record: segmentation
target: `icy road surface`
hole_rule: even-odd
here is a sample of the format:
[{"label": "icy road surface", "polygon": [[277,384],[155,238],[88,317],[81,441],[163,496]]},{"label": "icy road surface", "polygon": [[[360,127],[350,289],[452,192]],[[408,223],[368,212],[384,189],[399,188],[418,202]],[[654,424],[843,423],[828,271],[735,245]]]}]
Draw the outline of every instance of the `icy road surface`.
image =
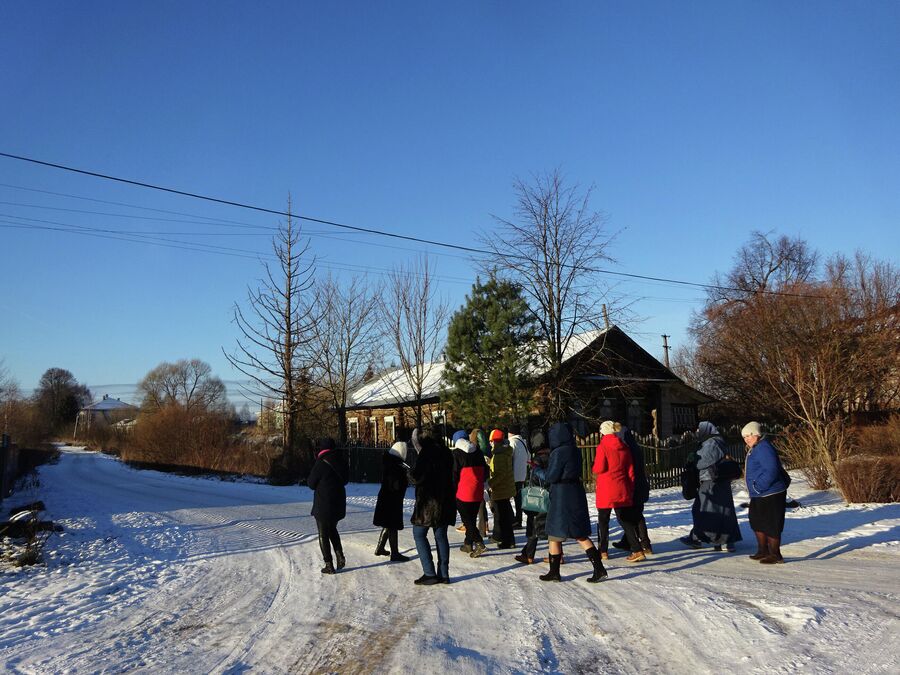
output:
[{"label": "icy road surface", "polygon": [[[900,672],[900,505],[843,505],[833,493],[809,491],[796,475],[790,494],[805,505],[787,516],[783,566],[763,566],[746,558],[755,549],[744,511],[739,510],[744,539],[735,555],[687,550],[676,540],[690,528],[689,504],[674,490],[654,492],[646,513],[656,553],[647,562],[629,566],[618,551],[609,562],[609,581],[588,585],[589,564],[574,542],[566,545],[565,583],[540,583],[545,565],[521,566],[512,559],[516,551],[492,551],[474,560],[457,551],[462,535],[451,531],[451,586],[417,587],[411,583],[422,572],[417,560],[395,564],[373,554],[377,533],[371,522],[378,486],[348,485],[348,516],[340,526],[349,567],[335,576],[323,576],[308,488],[224,482],[133,470],[107,456],[67,449],[58,464],[40,468],[40,484],[3,502],[4,509],[38,498],[46,501],[47,516],[65,526],[65,533],[49,538],[45,566],[0,572],[0,668],[7,672],[350,673],[621,673],[699,673]],[[400,534],[401,549],[415,556],[410,527]],[[747,498],[736,486],[735,503]]]}]

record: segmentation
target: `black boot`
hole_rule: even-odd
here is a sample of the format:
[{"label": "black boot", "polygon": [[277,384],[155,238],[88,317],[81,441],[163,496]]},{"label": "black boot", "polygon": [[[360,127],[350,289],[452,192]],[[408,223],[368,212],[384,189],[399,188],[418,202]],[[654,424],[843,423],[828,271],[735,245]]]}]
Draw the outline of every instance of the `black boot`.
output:
[{"label": "black boot", "polygon": [[597,583],[607,578],[608,574],[603,565],[599,551],[595,548],[587,549],[587,557],[594,567],[593,575],[586,580],[590,583]]},{"label": "black boot", "polygon": [[380,534],[377,546],[375,550],[375,556],[387,556],[391,554],[386,550],[385,545],[388,541],[389,534],[387,528],[383,528]]},{"label": "black boot", "polygon": [[406,562],[410,560],[410,558],[400,553],[398,547],[398,531],[395,529],[389,529],[388,539],[390,546],[390,558],[391,562]]},{"label": "black boot", "polygon": [[318,539],[323,559],[325,566],[320,570],[324,574],[334,574],[335,572],[333,565],[330,541],[325,533],[320,527],[318,534]]},{"label": "black boot", "polygon": [[561,554],[550,554],[549,559],[550,571],[546,574],[538,576],[541,581],[556,581],[558,582],[562,580],[559,571],[560,568]]}]

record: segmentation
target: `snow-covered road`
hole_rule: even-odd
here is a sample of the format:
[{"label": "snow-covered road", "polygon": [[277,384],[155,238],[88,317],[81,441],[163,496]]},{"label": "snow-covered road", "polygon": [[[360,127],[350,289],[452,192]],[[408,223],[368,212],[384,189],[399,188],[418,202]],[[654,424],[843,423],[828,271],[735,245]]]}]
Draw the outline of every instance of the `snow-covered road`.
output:
[{"label": "snow-covered road", "polygon": [[[687,550],[677,540],[690,526],[689,504],[675,491],[654,492],[646,513],[656,553],[648,562],[630,566],[614,554],[609,563],[610,580],[594,586],[584,582],[590,566],[574,544],[566,545],[565,584],[546,584],[536,580],[544,566],[520,567],[510,551],[492,550],[478,560],[451,551],[451,586],[416,587],[411,582],[422,573],[418,562],[390,563],[372,554],[377,534],[371,523],[377,486],[350,485],[347,518],[340,525],[349,567],[336,576],[323,576],[307,488],[224,482],[133,470],[106,456],[69,449],[58,464],[42,467],[39,486],[4,503],[4,508],[39,497],[66,532],[49,539],[46,567],[0,572],[0,668],[14,672],[413,672],[420,673],[547,672],[897,672],[900,661],[900,505],[844,505],[831,493],[810,492],[796,479],[790,493],[805,505],[788,516],[784,552],[789,564],[763,567],[745,557],[755,549],[744,511],[740,517],[745,540],[734,555]],[[414,555],[410,528],[401,533],[401,546]],[[460,545],[461,536],[453,531],[450,544]]]}]

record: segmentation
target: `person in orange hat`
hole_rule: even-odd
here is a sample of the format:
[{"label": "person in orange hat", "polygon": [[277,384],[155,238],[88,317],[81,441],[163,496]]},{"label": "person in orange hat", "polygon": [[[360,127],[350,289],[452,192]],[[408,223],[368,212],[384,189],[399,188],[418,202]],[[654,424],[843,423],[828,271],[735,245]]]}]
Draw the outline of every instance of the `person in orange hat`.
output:
[{"label": "person in orange hat", "polygon": [[515,496],[515,485],[513,467],[513,456],[512,449],[506,441],[504,432],[494,428],[489,437],[492,449],[492,455],[489,466],[490,476],[491,495],[496,509],[494,539],[498,544],[499,549],[515,548],[515,539],[513,529],[514,514],[510,500]]}]

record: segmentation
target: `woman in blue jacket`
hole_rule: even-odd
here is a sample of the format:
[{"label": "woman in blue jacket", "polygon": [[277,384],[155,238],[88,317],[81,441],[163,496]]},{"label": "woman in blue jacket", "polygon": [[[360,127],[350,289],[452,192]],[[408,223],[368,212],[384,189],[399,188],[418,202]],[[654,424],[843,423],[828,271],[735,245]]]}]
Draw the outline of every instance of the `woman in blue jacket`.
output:
[{"label": "woman in blue jacket", "polygon": [[745,474],[748,492],[750,497],[749,521],[757,539],[758,551],[749,557],[763,564],[776,564],[784,562],[780,549],[781,535],[784,527],[786,495],[789,477],[783,468],[775,448],[763,435],[760,423],[750,422],[742,428],[742,436],[749,449],[746,459]]}]

